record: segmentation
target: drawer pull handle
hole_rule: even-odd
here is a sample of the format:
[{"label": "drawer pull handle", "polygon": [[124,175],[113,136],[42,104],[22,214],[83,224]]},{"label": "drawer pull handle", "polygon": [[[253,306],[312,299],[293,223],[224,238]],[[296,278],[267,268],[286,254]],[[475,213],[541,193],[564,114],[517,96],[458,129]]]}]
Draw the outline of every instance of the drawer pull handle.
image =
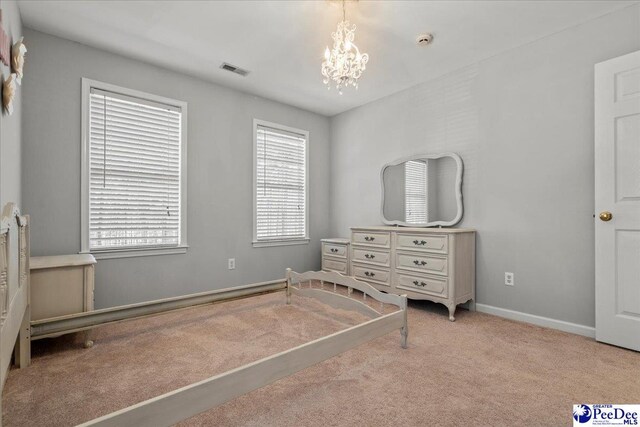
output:
[{"label": "drawer pull handle", "polygon": [[415,260],[413,261],[415,265],[419,265],[424,266],[428,263],[425,261]]},{"label": "drawer pull handle", "polygon": [[370,259],[374,259],[375,257],[375,255],[371,254],[365,254],[365,258]]},{"label": "drawer pull handle", "polygon": [[413,281],[413,283],[415,286],[419,286],[424,287],[427,285],[425,282],[420,282],[416,280],[417,281]]},{"label": "drawer pull handle", "polygon": [[336,248],[332,248],[329,250],[333,253],[339,252],[338,251],[338,249]]},{"label": "drawer pull handle", "polygon": [[367,241],[371,242],[375,240],[375,237],[370,236],[366,236],[364,237],[365,241]]},{"label": "drawer pull handle", "polygon": [[417,245],[423,246],[427,244],[427,241],[423,240],[419,241],[418,240],[414,240],[413,242],[416,246]]},{"label": "drawer pull handle", "polygon": [[375,275],[375,273],[367,271],[364,272],[365,276],[370,277],[374,277]]}]

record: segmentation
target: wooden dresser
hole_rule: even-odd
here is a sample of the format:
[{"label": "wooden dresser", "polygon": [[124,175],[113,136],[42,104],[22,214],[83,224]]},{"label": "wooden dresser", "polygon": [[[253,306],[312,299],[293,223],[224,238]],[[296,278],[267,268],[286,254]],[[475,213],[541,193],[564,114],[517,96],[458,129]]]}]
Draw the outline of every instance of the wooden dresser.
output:
[{"label": "wooden dresser", "polygon": [[471,300],[469,309],[474,309],[475,295],[475,230],[458,228],[408,228],[388,226],[356,227],[351,229],[351,247],[350,274],[369,283],[378,289],[390,293],[405,294],[412,299],[430,300],[447,306],[450,320],[455,321],[454,315],[457,305]]},{"label": "wooden dresser", "polygon": [[350,253],[349,249],[350,243],[349,239],[337,238],[332,238],[328,239],[322,239],[322,271],[334,271],[346,275],[350,275]]}]

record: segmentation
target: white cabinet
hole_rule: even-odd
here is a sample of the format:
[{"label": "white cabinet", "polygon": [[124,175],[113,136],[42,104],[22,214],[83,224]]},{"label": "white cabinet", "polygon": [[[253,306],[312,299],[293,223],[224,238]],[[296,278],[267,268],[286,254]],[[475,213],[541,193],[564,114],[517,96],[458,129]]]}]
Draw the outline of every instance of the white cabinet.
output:
[{"label": "white cabinet", "polygon": [[454,315],[457,305],[471,300],[469,308],[474,309],[475,297],[475,230],[458,228],[404,228],[385,226],[352,228],[351,241],[350,274],[369,283],[380,290],[400,294],[405,294],[412,299],[428,300],[446,305],[449,311],[450,320],[455,320]]},{"label": "white cabinet", "polygon": [[322,239],[322,271],[334,271],[346,275],[350,275],[350,253],[349,249],[350,243],[349,239],[335,238],[330,239]]},{"label": "white cabinet", "polygon": [[[30,257],[30,283],[31,321],[40,321],[55,317],[80,313],[94,310],[94,266],[96,262],[95,258],[89,254]],[[87,330],[85,342],[86,346],[91,347],[92,343]]]}]

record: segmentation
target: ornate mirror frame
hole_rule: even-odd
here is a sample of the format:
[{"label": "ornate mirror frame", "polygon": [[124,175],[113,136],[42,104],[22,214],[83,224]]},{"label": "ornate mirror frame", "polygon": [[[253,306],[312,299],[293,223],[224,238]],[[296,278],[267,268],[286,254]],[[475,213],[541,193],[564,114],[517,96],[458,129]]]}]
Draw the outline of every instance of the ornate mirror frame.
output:
[{"label": "ornate mirror frame", "polygon": [[[439,226],[442,227],[449,227],[457,224],[462,219],[463,213],[462,188],[463,164],[461,157],[458,154],[451,152],[446,153],[432,154],[415,155],[398,159],[383,166],[380,173],[381,187],[381,200],[380,215],[383,223],[387,225],[393,225],[407,227],[418,227],[422,228]],[[452,221],[435,221],[422,224],[410,224],[404,221],[391,220],[387,220],[384,215],[385,192],[384,175],[385,170],[389,167],[398,165],[405,162],[415,160],[421,160],[438,159],[445,157],[449,157],[453,158],[457,166],[455,187],[457,208],[457,215]]]}]

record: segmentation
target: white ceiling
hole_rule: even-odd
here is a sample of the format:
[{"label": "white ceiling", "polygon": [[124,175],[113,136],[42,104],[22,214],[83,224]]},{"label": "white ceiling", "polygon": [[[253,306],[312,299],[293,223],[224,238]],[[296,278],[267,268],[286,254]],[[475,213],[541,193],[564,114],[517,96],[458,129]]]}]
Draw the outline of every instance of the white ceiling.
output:
[{"label": "white ceiling", "polygon": [[[356,42],[361,51],[369,53],[370,59],[357,91],[350,88],[341,96],[333,89],[327,92],[319,70],[324,50],[341,16],[341,3],[334,1],[86,1],[20,1],[19,5],[24,24],[31,28],[186,73],[214,82],[330,116],[402,90],[502,52],[632,4],[638,1],[373,1],[347,2],[347,19],[357,25]],[[246,78],[218,69],[223,60],[251,71]],[[436,38],[428,48],[415,45],[416,35],[430,31]]]}]

